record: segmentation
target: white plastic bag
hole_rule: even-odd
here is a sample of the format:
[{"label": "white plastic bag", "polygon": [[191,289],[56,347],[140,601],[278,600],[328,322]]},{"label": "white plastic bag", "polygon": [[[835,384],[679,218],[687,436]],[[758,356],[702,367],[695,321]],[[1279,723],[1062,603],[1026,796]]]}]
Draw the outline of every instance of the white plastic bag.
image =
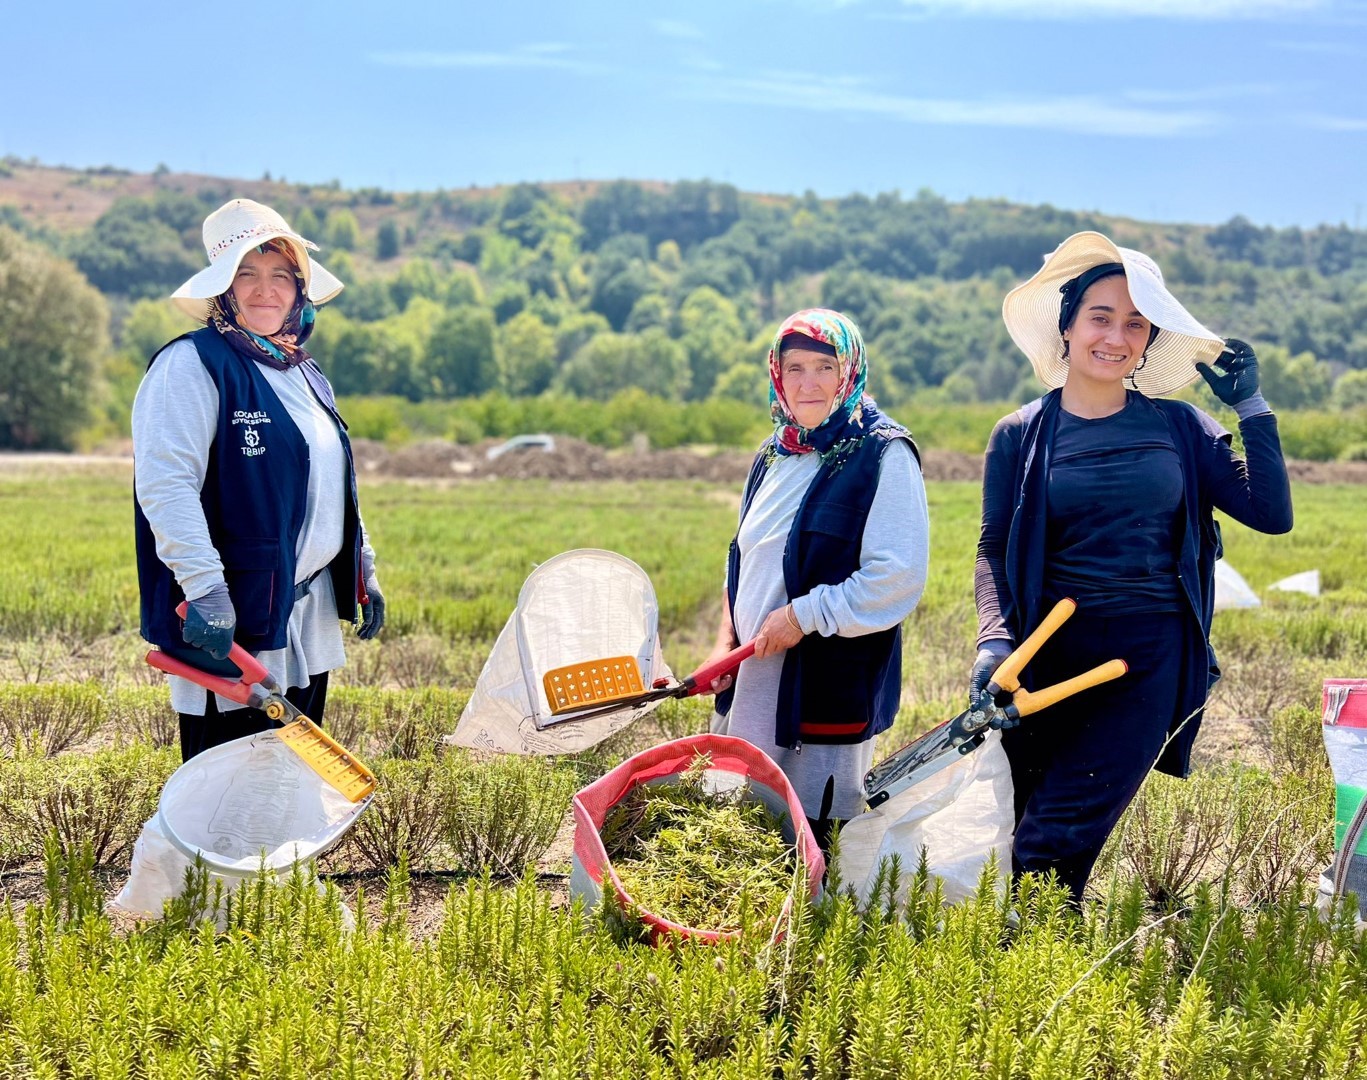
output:
[{"label": "white plastic bag", "polygon": [[[210,897],[221,882],[224,897],[263,869],[283,882],[297,862],[313,859],[340,841],[369,803],[369,798],[353,804],[269,731],[227,742],[197,755],[174,772],[162,790],[157,813],[146,823],[135,843],[129,879],[108,907],[139,918],[161,918],[165,904],[184,892],[187,871],[199,860],[209,875]],[[350,928],[355,921],[344,906],[343,924]],[[222,929],[224,915],[220,910],[214,916]]]},{"label": "white plastic bag", "polygon": [[982,870],[995,852],[1003,884],[1009,875],[1014,823],[1014,796],[1009,763],[998,732],[990,731],[979,749],[841,826],[837,868],[843,887],[852,887],[861,901],[868,901],[882,861],[898,855],[902,874],[898,898],[903,899],[925,848],[929,871],[943,883],[943,899],[954,904],[975,893]]}]

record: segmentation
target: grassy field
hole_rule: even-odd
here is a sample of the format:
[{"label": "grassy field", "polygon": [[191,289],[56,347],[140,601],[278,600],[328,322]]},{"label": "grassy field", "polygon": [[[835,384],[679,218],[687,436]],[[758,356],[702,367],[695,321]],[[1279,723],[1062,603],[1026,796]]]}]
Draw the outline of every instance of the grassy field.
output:
[{"label": "grassy field", "polygon": [[[508,1076],[1061,1077],[1360,1076],[1367,1067],[1367,945],[1348,922],[1324,923],[1306,906],[1313,879],[1331,855],[1333,786],[1319,741],[1318,692],[1323,676],[1367,675],[1367,510],[1357,488],[1299,486],[1295,532],[1275,539],[1225,524],[1228,558],[1264,598],[1263,608],[1217,615],[1215,638],[1225,664],[1190,782],[1152,777],[1105,852],[1084,918],[1071,920],[1051,890],[1023,899],[1023,929],[1013,934],[991,880],[973,902],[942,912],[932,882],[917,877],[901,902],[884,897],[862,907],[836,890],[790,926],[783,944],[653,950],[621,940],[594,917],[562,906],[564,855],[545,857],[572,789],[640,746],[701,727],[704,708],[677,705],[576,761],[484,761],[432,751],[435,736],[450,730],[525,576],[536,563],[574,546],[608,547],[642,564],[660,595],[664,652],[677,671],[691,667],[710,644],[738,493],[697,484],[367,483],[362,494],[392,614],[383,642],[349,644],[350,662],[329,706],[329,726],[376,764],[382,795],[347,844],[322,866],[361,914],[359,931],[344,933],[331,900],[308,887],[244,892],[220,931],[195,923],[193,894],[163,923],[133,929],[100,913],[104,892],[126,869],[131,843],[175,760],[170,709],[139,656],[128,470],[0,472],[0,888],[13,900],[0,915],[0,1072],[14,1076]],[[957,712],[973,647],[971,575],[977,529],[977,485],[931,484],[932,568],[923,604],[908,622],[903,712],[889,742]],[[1322,571],[1322,598],[1266,591],[1275,579],[1313,567]],[[449,895],[415,921],[415,886],[429,897],[454,878]]]}]

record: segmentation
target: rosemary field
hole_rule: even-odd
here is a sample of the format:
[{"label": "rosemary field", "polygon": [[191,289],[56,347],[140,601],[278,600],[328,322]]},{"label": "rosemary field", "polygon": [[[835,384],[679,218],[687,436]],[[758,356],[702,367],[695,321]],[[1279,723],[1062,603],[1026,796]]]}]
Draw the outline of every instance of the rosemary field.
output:
[{"label": "rosemary field", "polygon": [[[1288,537],[1262,538],[1226,522],[1227,556],[1264,598],[1263,608],[1217,615],[1215,637],[1225,668],[1190,782],[1152,777],[1106,851],[1084,919],[1071,920],[1048,888],[1025,897],[1016,934],[990,880],[972,902],[942,910],[930,881],[902,866],[905,901],[891,903],[895,882],[864,909],[838,894],[797,911],[783,941],[657,950],[625,942],[563,899],[564,856],[547,855],[573,790],[643,744],[702,728],[705,709],[671,702],[643,726],[574,761],[488,760],[434,751],[435,736],[450,729],[532,565],[574,546],[608,547],[642,564],[661,598],[663,648],[675,670],[687,670],[709,647],[738,493],[697,484],[367,483],[362,495],[394,616],[382,642],[349,645],[350,660],[329,708],[329,727],[374,760],[382,793],[346,845],[325,860],[326,895],[301,877],[286,889],[248,888],[233,903],[222,932],[193,918],[213,897],[188,895],[164,923],[134,928],[102,914],[104,894],[126,871],[130,843],[175,762],[170,704],[139,658],[128,470],[63,468],[10,470],[0,474],[0,881],[12,901],[0,910],[0,1069],[13,1076],[219,1076],[1066,1077],[1357,1076],[1367,1070],[1367,944],[1344,920],[1325,923],[1307,906],[1312,882],[1331,854],[1333,787],[1319,742],[1318,697],[1322,677],[1367,675],[1367,510],[1357,488],[1297,486],[1297,529]],[[931,484],[932,570],[923,604],[907,623],[905,705],[889,744],[957,712],[972,648],[971,570],[977,534],[977,485]],[[442,910],[415,926],[410,911],[418,880],[452,880]],[[1312,567],[1322,571],[1322,598],[1265,591],[1276,578]],[[338,889],[361,915],[355,933],[341,929]]]}]

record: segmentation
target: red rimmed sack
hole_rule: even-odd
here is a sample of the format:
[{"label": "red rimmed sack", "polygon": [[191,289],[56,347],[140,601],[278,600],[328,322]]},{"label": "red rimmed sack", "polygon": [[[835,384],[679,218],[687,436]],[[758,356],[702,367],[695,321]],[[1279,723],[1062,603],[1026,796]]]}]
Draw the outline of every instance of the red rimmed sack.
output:
[{"label": "red rimmed sack", "polygon": [[[821,892],[825,862],[795,791],[782,771],[764,752],[741,738],[703,733],[665,743],[637,754],[578,792],[573,799],[575,826],[570,895],[582,897],[590,908],[601,904],[606,880],[623,906],[643,922],[655,943],[669,934],[713,943],[737,937],[739,932],[682,926],[638,906],[623,888],[601,839],[601,829],[609,811],[636,786],[672,781],[690,767],[701,754],[711,756],[706,781],[718,791],[729,791],[747,782],[751,794],[776,814],[786,814],[784,838],[795,847],[799,861],[805,866],[810,895],[815,899]],[[789,897],[778,920],[777,938],[792,901]]]}]

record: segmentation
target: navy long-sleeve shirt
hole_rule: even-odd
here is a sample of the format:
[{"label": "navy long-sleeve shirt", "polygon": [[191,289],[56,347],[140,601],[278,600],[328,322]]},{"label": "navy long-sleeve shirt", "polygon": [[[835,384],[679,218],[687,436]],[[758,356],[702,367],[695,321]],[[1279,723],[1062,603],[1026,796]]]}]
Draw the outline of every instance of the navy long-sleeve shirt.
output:
[{"label": "navy long-sleeve shirt", "polygon": [[[1184,402],[1148,398],[1130,391],[1126,410],[1160,421],[1168,431],[1181,466],[1182,492],[1175,528],[1178,593],[1202,633],[1191,635],[1203,654],[1188,656],[1178,714],[1173,720],[1173,738],[1158,768],[1185,776],[1205,694],[1219,673],[1208,643],[1214,595],[1214,564],[1223,551],[1213,509],[1261,532],[1289,532],[1293,520],[1290,490],[1274,416],[1270,412],[1250,417],[1240,423],[1247,459],[1233,453],[1230,434],[1206,413]],[[985,460],[982,522],[975,571],[975,597],[979,619],[978,644],[994,638],[1017,642],[1038,623],[1045,606],[1045,582],[1053,553],[1049,545],[1048,479],[1052,466],[1061,395],[1057,389],[1001,420],[991,434]]]}]

